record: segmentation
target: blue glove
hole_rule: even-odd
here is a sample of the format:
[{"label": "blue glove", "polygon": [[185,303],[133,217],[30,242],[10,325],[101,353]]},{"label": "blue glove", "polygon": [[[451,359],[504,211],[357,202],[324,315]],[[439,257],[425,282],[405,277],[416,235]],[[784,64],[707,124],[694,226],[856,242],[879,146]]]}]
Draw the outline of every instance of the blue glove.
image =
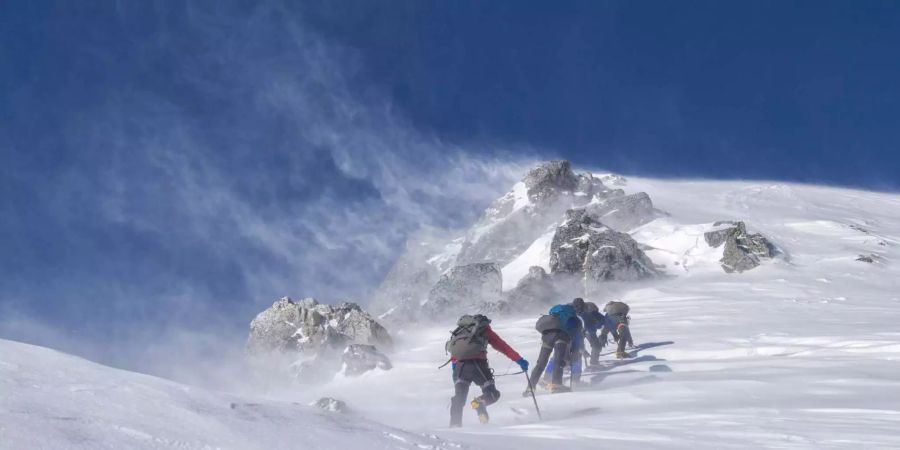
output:
[{"label": "blue glove", "polygon": [[520,367],[523,371],[527,371],[529,366],[529,365],[528,361],[523,358],[518,359],[520,360],[515,361]]}]

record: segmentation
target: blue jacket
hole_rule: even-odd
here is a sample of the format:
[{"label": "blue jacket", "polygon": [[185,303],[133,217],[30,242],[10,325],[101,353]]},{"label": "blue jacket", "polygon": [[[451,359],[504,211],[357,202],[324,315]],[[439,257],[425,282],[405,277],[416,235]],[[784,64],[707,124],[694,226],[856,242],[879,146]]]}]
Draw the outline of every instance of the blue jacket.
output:
[{"label": "blue jacket", "polygon": [[582,318],[584,323],[586,333],[587,332],[595,332],[599,329],[603,327],[606,322],[606,316],[599,312],[595,311],[587,312]]},{"label": "blue jacket", "polygon": [[575,334],[581,326],[581,321],[578,317],[574,307],[569,304],[558,304],[551,308],[548,313],[552,315],[558,315],[562,324],[562,330],[571,335]]}]

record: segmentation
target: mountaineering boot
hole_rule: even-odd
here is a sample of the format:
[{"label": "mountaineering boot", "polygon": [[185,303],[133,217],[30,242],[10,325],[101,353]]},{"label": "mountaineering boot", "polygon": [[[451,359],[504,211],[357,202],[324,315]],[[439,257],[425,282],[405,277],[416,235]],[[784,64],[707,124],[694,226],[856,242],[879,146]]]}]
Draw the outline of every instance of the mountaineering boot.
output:
[{"label": "mountaineering boot", "polygon": [[470,403],[473,409],[475,409],[478,416],[479,420],[482,424],[487,424],[489,421],[489,416],[486,407],[479,397],[475,397]]},{"label": "mountaineering boot", "polygon": [[552,383],[550,381],[549,377],[544,377],[539,380],[539,381],[536,387],[546,390],[547,389],[549,389],[549,387]]},{"label": "mountaineering boot", "polygon": [[533,395],[533,390],[529,387],[527,387],[523,393],[522,396],[525,397],[529,397]]},{"label": "mountaineering boot", "polygon": [[631,356],[629,353],[625,352],[617,352],[616,354],[616,358],[619,359],[625,359],[631,357]]},{"label": "mountaineering boot", "polygon": [[552,383],[548,385],[548,389],[551,394],[571,392],[571,389],[567,386],[560,384],[554,384]]}]

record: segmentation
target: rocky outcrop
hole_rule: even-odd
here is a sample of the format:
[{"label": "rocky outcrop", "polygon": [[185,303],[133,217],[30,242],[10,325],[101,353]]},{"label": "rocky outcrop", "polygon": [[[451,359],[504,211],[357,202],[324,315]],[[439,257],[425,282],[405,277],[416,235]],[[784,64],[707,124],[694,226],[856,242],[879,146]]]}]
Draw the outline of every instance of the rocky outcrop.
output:
[{"label": "rocky outcrop", "polygon": [[354,303],[342,303],[336,306],[322,304],[311,298],[295,301],[286,297],[277,301],[269,308],[260,313],[252,322],[246,349],[251,361],[261,368],[306,383],[320,382],[331,378],[339,371],[348,348],[360,344],[384,349],[390,349],[393,344],[391,337],[381,325]]},{"label": "rocky outcrop", "polygon": [[610,228],[621,231],[627,231],[651,221],[658,217],[661,213],[655,209],[648,194],[642,192],[629,195],[612,196],[600,201],[591,203],[585,207],[586,212]]},{"label": "rocky outcrop", "polygon": [[[649,261],[639,248],[633,248],[630,237],[613,231],[629,231],[660,216],[646,192],[628,195],[621,189],[612,189],[591,173],[574,173],[569,161],[546,161],[532,169],[504,195],[490,205],[475,224],[464,233],[456,234],[439,230],[423,230],[410,238],[403,253],[377,291],[373,305],[383,323],[392,324],[456,313],[516,311],[554,295],[553,289],[570,293],[583,291],[583,285],[569,286],[571,280],[562,282],[554,275],[551,281],[529,278],[522,281],[526,283],[501,296],[501,270],[538,242],[542,259],[547,257],[547,241],[571,209],[582,210],[609,229],[610,233],[592,239],[599,247],[584,255],[570,254],[565,250],[557,255],[564,260],[571,256],[581,260],[572,263],[578,268],[567,269],[565,260],[557,269],[561,273],[586,275],[587,280],[627,280],[653,276],[656,270],[652,265],[642,268]],[[624,185],[625,179],[611,174],[603,176],[612,183]],[[548,262],[544,259],[539,263],[545,267]],[[516,269],[515,276],[522,274]]]},{"label": "rocky outcrop", "polygon": [[876,253],[871,253],[867,255],[859,255],[855,260],[860,262],[871,263],[869,264],[884,263],[884,258]]},{"label": "rocky outcrop", "polygon": [[560,297],[560,293],[553,278],[542,267],[534,266],[529,269],[529,273],[518,282],[515,288],[503,293],[502,298],[497,301],[483,303],[474,311],[491,317],[497,315],[530,312],[547,306]]},{"label": "rocky outcrop", "polygon": [[575,175],[568,161],[549,161],[533,169],[505,195],[493,203],[465,236],[456,264],[467,264],[483,262],[493,262],[503,266],[517,257],[550,226],[559,221],[566,210],[614,196],[622,195],[621,191],[610,190],[590,174]]},{"label": "rocky outcrop", "polygon": [[329,397],[323,397],[309,405],[326,412],[344,414],[349,412],[346,402]]},{"label": "rocky outcrop", "polygon": [[509,305],[508,309],[516,311],[525,311],[533,308],[537,306],[543,306],[559,297],[559,294],[551,276],[541,267],[535,266],[529,268],[529,273],[518,282],[515,288],[505,293],[504,297],[504,301]]},{"label": "rocky outcrop", "polygon": [[361,344],[351,344],[345,350],[342,356],[343,370],[345,375],[350,376],[357,376],[361,374],[375,369],[388,370],[392,369],[392,364],[387,356],[377,350],[376,346]]},{"label": "rocky outcrop", "polygon": [[644,253],[639,246],[628,234],[615,231],[604,225],[583,209],[575,209],[567,212],[565,221],[558,228],[551,244],[551,253],[550,266],[552,274],[578,275],[586,282],[629,281],[654,277],[659,275],[653,263]]},{"label": "rocky outcrop", "polygon": [[766,238],[760,234],[748,234],[744,221],[721,221],[713,224],[717,229],[704,233],[705,242],[712,247],[719,247],[724,244],[723,256],[720,262],[723,269],[728,273],[741,272],[752,269],[760,265],[762,259],[768,259],[777,255],[780,251]]},{"label": "rocky outcrop", "polygon": [[591,188],[590,178],[580,179],[572,172],[570,161],[560,160],[547,162],[529,171],[522,181],[527,189],[528,198],[536,204],[542,204],[566,193],[573,192],[578,188],[587,189]]},{"label": "rocky outcrop", "polygon": [[459,314],[476,310],[484,304],[497,301],[501,298],[502,286],[502,275],[498,265],[491,263],[477,263],[452,268],[442,276],[429,293],[427,302],[423,306],[423,314],[424,318]]},{"label": "rocky outcrop", "polygon": [[392,347],[392,340],[389,334],[381,325],[354,303],[342,303],[336,306],[322,304],[310,297],[296,302],[286,297],[277,301],[269,308],[260,313],[251,323],[247,349],[249,353],[282,352],[294,352],[311,355],[319,354],[324,350],[342,351],[348,344],[357,343],[376,345],[386,348]]}]

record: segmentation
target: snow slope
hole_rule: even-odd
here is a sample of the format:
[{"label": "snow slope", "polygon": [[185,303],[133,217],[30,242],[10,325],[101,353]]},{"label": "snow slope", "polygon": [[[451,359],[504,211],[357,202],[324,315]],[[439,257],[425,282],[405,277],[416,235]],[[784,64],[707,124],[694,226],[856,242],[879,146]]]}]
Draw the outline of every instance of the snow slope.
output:
[{"label": "snow slope", "polygon": [[247,398],[187,386],[154,377],[110,368],[48,349],[0,339],[0,449],[278,449],[298,448],[311,449],[452,449],[460,446],[436,437],[410,433],[371,422],[357,417],[325,413],[297,403]]},{"label": "snow slope", "polygon": [[[446,358],[442,346],[456,318],[448,316],[445,327],[412,327],[392,331],[398,341],[393,370],[372,372],[357,378],[339,377],[324,385],[243,397],[191,388],[155,378],[113,370],[47,350],[0,341],[0,448],[412,448],[432,446],[500,449],[707,448],[900,449],[900,272],[900,195],[784,183],[655,180],[630,178],[624,187],[628,192],[646,191],[667,215],[632,231],[637,241],[655,248],[647,253],[670,277],[641,284],[611,284],[599,303],[618,297],[631,304],[635,343],[667,343],[637,352],[636,358],[618,362],[605,355],[602,366],[575,393],[538,396],[544,419],[538,422],[530,399],[519,396],[526,385],[521,374],[496,378],[504,397],[490,409],[493,423],[481,426],[467,410],[464,429],[447,430],[449,398],[452,392],[449,369],[436,369]],[[701,234],[719,220],[744,220],[751,232],[762,232],[784,251],[784,256],[742,274],[727,274],[716,264],[721,251],[707,247]],[[494,329],[532,362],[540,348],[533,315],[517,318],[494,317]],[[319,414],[303,406],[325,394],[347,401],[360,417],[345,418]],[[504,278],[532,265],[544,265],[545,252],[540,242],[504,269]],[[514,373],[516,366],[497,352],[489,353],[496,375]],[[857,261],[858,256],[875,254],[874,264]]]},{"label": "snow slope", "polygon": [[[648,253],[671,277],[650,283],[609,285],[608,295],[595,301],[622,298],[631,305],[636,342],[672,342],[638,352],[636,358],[616,363],[607,355],[601,371],[585,378],[589,385],[572,394],[538,396],[545,420],[538,422],[530,399],[519,396],[526,384],[520,375],[496,379],[504,397],[491,410],[493,423],[482,427],[468,411],[465,429],[445,431],[448,399],[452,392],[449,371],[435,369],[444,359],[442,348],[454,317],[443,328],[402,331],[394,371],[368,374],[360,379],[337,379],[314,393],[340,395],[358,404],[365,414],[416,430],[440,431],[451,440],[495,448],[600,448],[625,445],[632,448],[900,448],[900,297],[897,266],[900,231],[900,195],[778,183],[630,179],[625,187],[628,192],[647,191],[656,205],[670,214],[631,232],[638,241],[656,248]],[[717,220],[745,220],[750,230],[765,233],[786,255],[742,274],[726,274],[718,264],[722,249],[710,249],[701,236]],[[532,362],[536,359],[539,344],[533,317],[494,319],[497,331]],[[532,262],[518,259],[504,269],[504,279],[530,265],[545,265],[541,242],[534,244]],[[494,351],[490,357],[496,374],[513,373],[516,366]],[[883,259],[873,264],[856,261],[859,254],[878,254]]]}]

